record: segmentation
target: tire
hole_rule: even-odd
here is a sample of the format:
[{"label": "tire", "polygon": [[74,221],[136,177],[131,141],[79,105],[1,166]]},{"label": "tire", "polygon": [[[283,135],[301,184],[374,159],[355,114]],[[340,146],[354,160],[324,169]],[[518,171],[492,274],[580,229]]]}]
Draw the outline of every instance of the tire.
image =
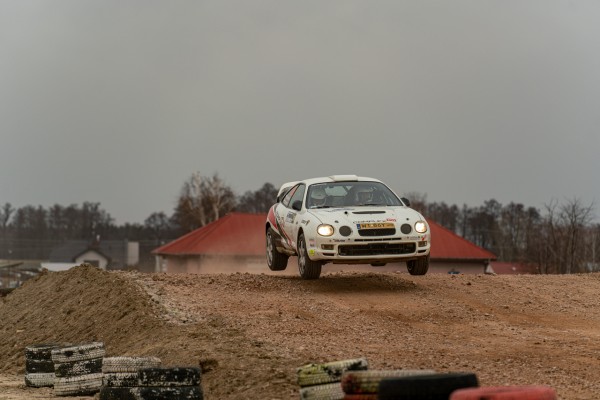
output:
[{"label": "tire", "polygon": [[26,387],[31,387],[38,388],[45,387],[54,387],[55,375],[54,373],[26,373],[24,378]]},{"label": "tire", "polygon": [[50,360],[32,360],[25,358],[25,367],[26,373],[54,373],[55,369],[54,368],[54,363]]},{"label": "tire", "polygon": [[344,400],[344,393],[339,382],[335,382],[337,383],[332,383],[312,386],[300,388],[300,400]]},{"label": "tire", "polygon": [[51,351],[58,348],[67,346],[56,343],[50,343],[46,344],[38,344],[25,347],[25,360],[42,361],[52,361],[51,355]]},{"label": "tire", "polygon": [[364,358],[358,358],[356,359],[352,359],[316,364],[310,364],[297,368],[297,375],[298,385],[302,387],[325,384],[328,383],[340,382],[344,372],[349,371],[368,370],[368,361]]},{"label": "tire", "polygon": [[321,262],[311,260],[308,255],[308,252],[305,239],[303,233],[300,233],[298,240],[298,266],[300,275],[302,279],[309,280],[318,279],[320,276],[322,268]]},{"label": "tire", "polygon": [[201,387],[197,386],[184,386],[182,387],[136,387],[128,388],[122,387],[118,388],[108,387],[103,387],[100,392],[99,400],[203,400],[203,393]]},{"label": "tire", "polygon": [[59,378],[73,377],[77,376],[93,374],[102,373],[102,358],[95,358],[95,359],[62,363],[55,363],[54,366],[56,377]]},{"label": "tire", "polygon": [[103,373],[103,387],[134,387],[139,386],[139,374],[136,372],[125,372],[121,373]]},{"label": "tire", "polygon": [[462,389],[456,391],[450,396],[450,400],[556,400],[557,396],[556,391],[551,387],[540,385],[528,385],[524,386],[511,386],[489,387]]},{"label": "tire", "polygon": [[136,389],[139,393],[141,397],[140,398],[144,400],[203,400],[203,393],[201,387],[197,386],[185,386],[183,387],[141,387]]},{"label": "tire", "polygon": [[282,271],[286,269],[288,261],[288,256],[279,252],[276,247],[275,242],[275,231],[269,227],[266,234],[266,252],[267,262],[268,266],[271,271]]},{"label": "tire", "polygon": [[343,391],[348,394],[374,394],[378,393],[378,388],[382,379],[423,375],[431,375],[437,373],[433,370],[366,370],[364,371],[349,371],[344,373],[342,377],[341,384]]},{"label": "tire", "polygon": [[424,275],[427,273],[429,266],[429,262],[430,256],[429,256],[418,258],[420,259],[407,261],[407,269],[410,275]]},{"label": "tire", "polygon": [[54,382],[54,394],[57,396],[71,396],[88,395],[97,393],[102,386],[102,373],[95,373],[97,374],[92,374],[63,378],[56,378]]},{"label": "tire", "polygon": [[79,361],[89,360],[97,358],[103,358],[105,355],[105,350],[103,342],[92,342],[85,344],[58,348],[52,350],[52,360],[55,364]]},{"label": "tire", "polygon": [[102,373],[137,373],[140,368],[153,368],[160,367],[161,363],[161,359],[156,357],[104,357],[102,365]]},{"label": "tire", "polygon": [[185,386],[200,386],[200,369],[191,367],[187,368],[177,367],[171,368],[148,368],[140,369],[138,373],[139,377],[140,386],[168,387]]},{"label": "tire", "polygon": [[103,386],[100,391],[99,396],[99,400],[143,400],[139,392],[138,388],[122,387],[113,387]]},{"label": "tire", "polygon": [[383,379],[380,383],[378,391],[378,398],[381,400],[448,400],[452,392],[459,389],[474,387],[478,387],[478,381],[476,375],[472,373],[446,373],[444,374],[436,374],[406,377],[390,378]]}]

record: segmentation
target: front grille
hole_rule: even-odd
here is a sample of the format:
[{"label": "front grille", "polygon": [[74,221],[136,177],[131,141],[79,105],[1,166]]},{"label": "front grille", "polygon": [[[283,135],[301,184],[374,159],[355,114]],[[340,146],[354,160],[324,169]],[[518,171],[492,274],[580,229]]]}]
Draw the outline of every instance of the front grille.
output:
[{"label": "front grille", "polygon": [[372,243],[364,245],[338,245],[338,254],[341,256],[363,256],[386,255],[393,255],[414,253],[416,248],[416,243]]},{"label": "front grille", "polygon": [[388,236],[395,235],[396,233],[396,229],[394,228],[380,228],[376,229],[368,229],[358,230],[359,235],[362,236]]}]

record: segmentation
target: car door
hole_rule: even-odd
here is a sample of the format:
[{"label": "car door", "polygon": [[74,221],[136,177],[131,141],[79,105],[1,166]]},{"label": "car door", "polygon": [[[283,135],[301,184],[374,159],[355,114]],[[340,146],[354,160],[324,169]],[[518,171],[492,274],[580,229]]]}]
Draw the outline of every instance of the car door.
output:
[{"label": "car door", "polygon": [[302,211],[304,203],[304,197],[306,186],[303,184],[299,184],[289,191],[282,201],[282,204],[285,208],[281,214],[282,220],[280,223],[284,231],[290,247],[296,249],[296,244],[299,226],[299,215]]}]

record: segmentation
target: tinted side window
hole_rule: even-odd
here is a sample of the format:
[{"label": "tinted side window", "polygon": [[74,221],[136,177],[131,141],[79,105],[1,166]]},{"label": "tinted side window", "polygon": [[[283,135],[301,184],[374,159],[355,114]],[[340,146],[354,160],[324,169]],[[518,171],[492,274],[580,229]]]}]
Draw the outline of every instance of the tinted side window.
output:
[{"label": "tinted side window", "polygon": [[297,189],[293,195],[290,201],[289,208],[291,208],[294,203],[295,202],[299,200],[302,203],[304,197],[305,189],[305,185],[301,184]]},{"label": "tinted side window", "polygon": [[284,206],[290,208],[290,200],[298,188],[298,186],[295,186],[287,192],[287,193],[281,202]]}]

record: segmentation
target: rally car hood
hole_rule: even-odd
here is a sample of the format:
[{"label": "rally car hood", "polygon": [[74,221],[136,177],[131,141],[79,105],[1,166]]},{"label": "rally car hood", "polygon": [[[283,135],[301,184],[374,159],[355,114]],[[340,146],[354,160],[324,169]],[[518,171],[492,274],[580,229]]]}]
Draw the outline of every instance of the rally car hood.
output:
[{"label": "rally car hood", "polygon": [[309,213],[315,217],[322,223],[330,224],[351,225],[369,222],[390,222],[405,223],[403,222],[413,223],[420,220],[424,220],[423,216],[415,210],[408,207],[368,207],[363,206],[359,207],[331,208],[314,209],[310,209]]}]

